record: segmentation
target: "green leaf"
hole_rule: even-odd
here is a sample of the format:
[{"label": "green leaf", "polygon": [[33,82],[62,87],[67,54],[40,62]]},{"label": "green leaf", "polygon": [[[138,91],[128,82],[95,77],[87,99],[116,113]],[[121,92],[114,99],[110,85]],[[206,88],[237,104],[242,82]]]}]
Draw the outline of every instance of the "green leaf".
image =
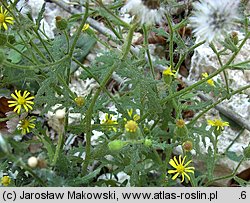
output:
[{"label": "green leaf", "polygon": [[250,182],[248,181],[246,181],[236,176],[235,175],[234,180],[240,184],[240,186],[245,187],[249,185],[250,185]]},{"label": "green leaf", "polygon": [[226,155],[229,159],[234,161],[239,162],[242,160],[243,156],[244,155],[238,155],[234,152],[232,151],[228,151],[227,150]]},{"label": "green leaf", "polygon": [[38,29],[39,29],[42,18],[43,20],[43,15],[45,11],[46,2],[45,4],[44,2],[43,5],[40,11],[36,20],[36,25]]},{"label": "green leaf", "polygon": [[105,9],[101,7],[98,9],[98,13],[103,17],[104,17],[115,24],[116,25],[124,26],[127,27],[127,24],[125,23],[121,20],[120,20],[118,16],[116,17],[114,13],[112,13],[114,12],[110,13]]},{"label": "green leaf", "polygon": [[46,149],[48,153],[48,155],[50,162],[52,162],[54,157],[54,153],[55,149],[54,148],[56,147],[54,147],[52,142],[50,140],[43,138],[42,137],[42,141],[44,145],[44,146]]},{"label": "green leaf", "polygon": [[[11,49],[8,54],[7,59],[11,60],[11,62],[17,64],[15,63],[19,63],[22,59],[22,55],[13,49]],[[23,52],[27,50],[25,46],[21,45],[16,45],[15,48],[19,50],[21,52]]]},{"label": "green leaf", "polygon": [[99,168],[95,170],[92,172],[91,172],[87,175],[83,177],[78,177],[74,179],[68,181],[68,185],[73,186],[73,187],[76,186],[82,186],[87,184],[98,175],[100,174],[101,168],[100,166]]}]

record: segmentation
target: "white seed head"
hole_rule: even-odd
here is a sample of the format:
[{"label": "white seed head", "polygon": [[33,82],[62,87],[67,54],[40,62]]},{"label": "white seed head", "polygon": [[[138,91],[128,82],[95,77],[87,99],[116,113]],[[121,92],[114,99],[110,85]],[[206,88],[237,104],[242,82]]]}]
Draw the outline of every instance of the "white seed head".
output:
[{"label": "white seed head", "polygon": [[134,19],[136,20],[142,24],[146,24],[149,25],[157,23],[161,23],[163,17],[164,11],[164,9],[160,7],[160,2],[157,0],[128,0],[124,7],[122,7],[121,12],[124,13],[129,13],[136,18]]},{"label": "white seed head", "polygon": [[235,1],[227,0],[202,0],[204,1],[194,3],[194,11],[193,16],[189,18],[191,25],[194,29],[195,36],[201,40],[207,40],[209,43],[215,39],[223,38],[225,32],[229,30],[235,22],[235,20],[239,18],[238,15],[238,9],[240,0],[233,0]]},{"label": "white seed head", "polygon": [[35,157],[33,156],[28,159],[28,164],[31,168],[35,168],[36,167],[38,163],[38,159]]}]

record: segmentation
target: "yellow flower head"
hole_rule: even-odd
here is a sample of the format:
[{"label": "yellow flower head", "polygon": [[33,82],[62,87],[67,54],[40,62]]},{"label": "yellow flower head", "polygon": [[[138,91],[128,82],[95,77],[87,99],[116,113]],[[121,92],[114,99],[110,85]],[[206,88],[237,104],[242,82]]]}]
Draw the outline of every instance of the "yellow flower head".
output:
[{"label": "yellow flower head", "polygon": [[127,121],[127,123],[125,124],[125,128],[127,132],[135,133],[136,132],[138,128],[138,124],[133,120],[131,120]]},{"label": "yellow flower head", "polygon": [[1,179],[1,184],[4,186],[8,186],[10,183],[11,182],[11,178],[8,176],[3,176]]},{"label": "yellow flower head", "polygon": [[35,117],[29,117],[31,118],[26,118],[21,120],[18,125],[18,129],[21,130],[22,135],[24,135],[30,132],[30,128],[31,129],[35,128],[35,124],[33,122],[36,120]]},{"label": "yellow flower head", "polygon": [[175,73],[177,71],[173,70],[172,72],[171,67],[169,67],[163,71],[163,75],[166,76],[176,76]]},{"label": "yellow flower head", "polygon": [[208,125],[218,127],[215,129],[219,130],[222,129],[220,130],[224,130],[224,126],[229,126],[229,122],[224,122],[220,119],[216,119],[212,120],[207,120]]},{"label": "yellow flower head", "polygon": [[83,32],[87,30],[88,29],[90,25],[89,24],[85,24],[82,29]]},{"label": "yellow flower head", "polygon": [[168,172],[169,174],[176,173],[172,178],[174,181],[180,174],[182,177],[181,183],[182,182],[183,182],[185,178],[186,177],[190,182],[190,175],[189,177],[188,173],[194,173],[194,167],[188,167],[188,166],[192,161],[193,160],[189,160],[186,164],[185,161],[186,157],[185,155],[183,159],[182,158],[181,154],[179,157],[179,162],[176,157],[175,155],[174,158],[170,160],[169,164],[176,169],[174,170],[168,170]]},{"label": "yellow flower head", "polygon": [[180,128],[183,128],[185,125],[185,121],[182,119],[180,119],[176,121],[176,126]]},{"label": "yellow flower head", "polygon": [[[215,86],[214,81],[212,79],[208,79],[210,80],[207,80],[207,83],[211,86]],[[202,77],[203,75],[202,79],[204,79],[208,77],[208,73],[204,72],[206,73],[202,73]]]},{"label": "yellow flower head", "polygon": [[112,125],[114,125],[118,124],[117,120],[113,120],[113,115],[111,114],[106,113],[105,116],[105,120],[104,118],[101,122],[101,124],[107,125],[110,125],[111,127],[108,128],[111,129],[116,132],[117,132],[117,130],[114,126],[113,128]]},{"label": "yellow flower head", "polygon": [[34,96],[27,97],[30,95],[30,92],[29,92],[25,90],[22,96],[21,94],[21,90],[17,91],[18,90],[15,90],[15,94],[12,93],[11,95],[15,101],[8,101],[9,105],[9,107],[13,107],[16,106],[14,110],[14,112],[18,112],[16,113],[20,114],[22,107],[26,110],[27,113],[28,111],[33,109],[31,105],[35,104],[34,103],[33,101],[29,101],[34,99]]},{"label": "yellow flower head", "polygon": [[84,97],[80,96],[79,96],[75,98],[74,99],[74,100],[77,106],[81,107],[85,104],[85,100]]},{"label": "yellow flower head", "polygon": [[0,31],[2,27],[6,30],[8,30],[8,28],[7,24],[14,24],[14,18],[9,16],[8,15],[8,11],[3,9],[3,6],[1,6],[0,9]]},{"label": "yellow flower head", "polygon": [[[131,108],[132,109],[127,109],[127,112],[129,116],[132,120],[137,121],[141,118],[140,117],[138,114],[134,114],[133,116],[133,109]],[[127,121],[126,118],[125,121]]]}]

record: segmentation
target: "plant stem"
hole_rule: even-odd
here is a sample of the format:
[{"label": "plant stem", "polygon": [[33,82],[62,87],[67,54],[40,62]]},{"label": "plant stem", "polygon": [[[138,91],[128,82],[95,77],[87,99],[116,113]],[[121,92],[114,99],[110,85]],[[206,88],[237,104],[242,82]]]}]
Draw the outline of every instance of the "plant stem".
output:
[{"label": "plant stem", "polygon": [[74,38],[69,52],[69,56],[72,57],[76,44],[79,38],[83,28],[85,24],[88,17],[89,5],[89,1],[87,0],[86,2],[85,9],[85,13],[81,23],[76,32],[76,34]]},{"label": "plant stem", "polygon": [[130,51],[130,49],[132,42],[134,30],[136,29],[137,25],[138,24],[133,24],[130,28],[129,32],[127,36],[127,38],[125,42],[122,51],[123,49],[123,54],[121,58],[121,60],[124,60],[127,56]]},{"label": "plant stem", "polygon": [[56,147],[56,149],[53,160],[52,165],[55,166],[58,160],[61,149],[62,149],[64,137],[64,133],[62,132],[60,132],[59,135],[58,139],[58,143]]},{"label": "plant stem", "polygon": [[181,55],[181,57],[180,57],[178,62],[175,67],[175,71],[176,69],[177,73],[182,63],[185,59],[188,53],[192,52],[193,50],[205,43],[205,41],[201,41],[203,42],[200,42],[192,46],[187,50],[185,54]]},{"label": "plant stem", "polygon": [[174,32],[171,19],[168,13],[166,16],[167,18],[169,30],[170,37],[169,42],[169,53],[170,63],[170,67],[175,70],[177,70],[174,68],[173,59],[173,54],[174,50],[173,46],[174,40],[173,41]]},{"label": "plant stem", "polygon": [[67,45],[67,54],[69,54],[70,46],[69,37],[66,31],[64,29],[64,34],[66,39]]},{"label": "plant stem", "polygon": [[231,57],[226,64],[219,69],[208,76],[208,77],[201,80],[190,86],[175,93],[174,94],[167,97],[163,99],[162,99],[161,103],[164,104],[170,100],[176,97],[181,96],[186,94],[192,90],[196,87],[204,83],[208,80],[212,78],[218,74],[220,73],[227,68],[228,68],[231,63],[235,58],[238,54],[241,49],[249,37],[250,35],[250,33],[249,32],[241,43],[238,49]]},{"label": "plant stem", "polygon": [[26,55],[14,46],[13,46],[9,43],[7,43],[7,45],[9,48],[14,50],[27,59],[32,63],[35,64],[32,59],[31,59]]},{"label": "plant stem", "polygon": [[[82,174],[83,176],[86,175],[87,171],[87,168],[89,164],[91,156],[91,145],[92,127],[91,122],[93,110],[97,99],[98,99],[99,95],[111,77],[113,73],[117,66],[119,67],[119,64],[113,64],[101,83],[100,86],[95,93],[91,102],[86,113],[85,120],[86,137],[86,141],[85,154],[86,152],[85,160],[83,164],[82,170]],[[123,61],[127,56],[129,52],[132,41],[133,34],[136,27],[136,25],[132,25],[129,31],[126,42],[124,45],[123,49],[124,51],[121,56],[121,61]]]},{"label": "plant stem", "polygon": [[148,61],[150,68],[153,79],[155,79],[155,74],[154,69],[151,58],[151,55],[148,48],[148,31],[146,26],[144,25],[143,25],[144,41],[144,45],[146,49],[146,53],[147,55]]},{"label": "plant stem", "polygon": [[231,147],[235,142],[242,134],[244,132],[245,128],[242,128],[238,134],[234,139],[225,150],[224,154],[225,153],[227,153]]},{"label": "plant stem", "polygon": [[[218,60],[221,67],[223,66],[223,64],[221,60],[221,58],[218,52],[213,43],[211,43],[210,46],[211,48],[215,54]],[[229,100],[230,96],[229,98],[230,93],[230,90],[229,85],[228,78],[226,70],[223,70],[223,74],[225,79],[227,91],[228,97]]]},{"label": "plant stem", "polygon": [[44,41],[41,37],[37,30],[34,28],[33,29],[33,30],[39,39],[47,53],[53,63],[55,61],[52,55],[48,49],[45,43],[44,42]]},{"label": "plant stem", "polygon": [[[188,124],[188,126],[190,126],[196,123],[197,120],[207,112],[223,101],[227,99],[228,99],[228,95],[226,95],[226,96],[220,99],[216,102],[212,104],[205,109],[200,113],[193,119]],[[232,92],[231,94],[230,92],[230,96],[232,96],[241,92],[244,90],[245,90],[249,88],[250,88],[250,85],[245,85],[247,86],[242,87],[237,90]]]},{"label": "plant stem", "polygon": [[95,93],[91,102],[86,113],[85,127],[86,131],[86,145],[85,152],[86,154],[85,159],[82,170],[83,175],[86,175],[87,171],[87,168],[90,161],[91,147],[92,126],[91,123],[92,115],[95,103],[99,96],[99,95],[106,84],[109,80],[112,75],[113,72],[117,66],[115,65],[117,64],[113,64],[109,71],[106,75],[100,86]]},{"label": "plant stem", "polygon": [[[90,69],[86,67],[75,58],[73,56],[72,60],[76,63],[82,68],[100,85],[101,83],[97,77],[89,70]],[[103,90],[110,98],[116,105],[120,112],[125,113],[126,115],[126,111],[122,108],[120,104],[113,96],[105,87]]]},{"label": "plant stem", "polygon": [[240,166],[244,160],[245,158],[243,157],[238,164],[236,168],[233,173],[228,175],[215,178],[214,179],[207,182],[204,186],[206,187],[217,181],[226,179],[231,178],[233,178],[236,174]]},{"label": "plant stem", "polygon": [[97,1],[100,6],[108,13],[114,18],[115,18],[118,23],[119,21],[119,25],[120,23],[123,27],[127,28],[130,28],[130,25],[122,20],[118,17],[105,6],[102,2],[103,1]]},{"label": "plant stem", "polygon": [[50,67],[56,65],[58,65],[66,60],[70,59],[69,58],[69,57],[67,54],[66,56],[59,60],[52,63],[49,63],[37,65],[30,66],[20,65],[14,64],[10,62],[6,61],[4,61],[2,66],[5,66],[9,68],[12,68],[24,70],[35,70],[41,68]]}]

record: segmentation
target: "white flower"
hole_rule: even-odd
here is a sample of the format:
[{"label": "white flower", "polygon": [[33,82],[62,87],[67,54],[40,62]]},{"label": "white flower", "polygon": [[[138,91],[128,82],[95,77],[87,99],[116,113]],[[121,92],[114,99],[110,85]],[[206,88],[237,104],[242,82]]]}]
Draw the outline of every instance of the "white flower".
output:
[{"label": "white flower", "polygon": [[213,41],[214,39],[221,38],[224,34],[233,24],[238,17],[238,7],[241,0],[202,0],[204,1],[194,3],[194,15],[189,18],[191,26],[195,28],[194,31],[197,40],[206,40],[209,42]]},{"label": "white flower", "polygon": [[126,4],[121,10],[122,13],[129,13],[133,16],[135,16],[135,20],[139,21],[142,24],[146,23],[145,24],[149,25],[157,23],[159,24],[162,20],[164,12],[164,9],[160,7],[160,4],[158,0],[128,0]]}]

